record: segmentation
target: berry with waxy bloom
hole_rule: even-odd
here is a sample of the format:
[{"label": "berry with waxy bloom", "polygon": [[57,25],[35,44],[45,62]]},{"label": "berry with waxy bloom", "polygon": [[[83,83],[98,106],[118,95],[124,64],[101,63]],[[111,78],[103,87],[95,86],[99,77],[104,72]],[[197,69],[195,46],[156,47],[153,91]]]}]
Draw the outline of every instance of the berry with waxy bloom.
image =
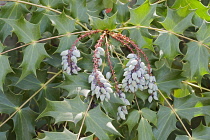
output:
[{"label": "berry with waxy bloom", "polygon": [[108,80],[106,79],[105,78],[102,73],[98,70],[94,70],[91,75],[90,74],[88,79],[90,84],[91,82],[91,87],[92,95],[96,95],[97,99],[100,98],[101,101],[107,100],[106,101],[110,100],[110,94],[114,93],[113,92],[112,87]]},{"label": "berry with waxy bloom", "polygon": [[74,47],[73,45],[72,49],[63,51],[60,55],[62,56],[62,66],[63,72],[64,70],[67,74],[71,75],[74,74],[78,74],[78,70],[79,71],[82,69],[78,67],[77,64],[77,58],[80,57],[80,52],[75,45]]}]

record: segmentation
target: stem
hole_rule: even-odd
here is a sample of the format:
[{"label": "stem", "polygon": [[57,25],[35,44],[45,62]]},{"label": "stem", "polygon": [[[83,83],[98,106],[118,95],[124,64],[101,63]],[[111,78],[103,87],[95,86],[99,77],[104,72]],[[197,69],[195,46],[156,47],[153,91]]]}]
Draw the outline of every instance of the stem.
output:
[{"label": "stem", "polygon": [[140,109],[136,95],[136,93],[134,93],[134,99],[137,105],[138,110],[140,111]]},{"label": "stem", "polygon": [[[42,8],[52,11],[59,14],[61,14],[63,13],[59,11],[54,9],[47,6],[39,5],[32,3],[24,1],[18,0],[7,0],[10,1],[21,3],[30,5]],[[66,17],[72,20],[75,20],[75,24],[76,23],[88,31],[90,30],[84,25],[78,21],[71,17],[67,15],[66,16]]]},{"label": "stem", "polygon": [[93,95],[92,97],[89,104],[87,109],[86,110],[85,115],[84,113],[84,118],[83,118],[81,126],[77,137],[77,140],[79,140],[80,135],[85,121],[87,115],[89,110],[94,97]]},{"label": "stem", "polygon": [[1,55],[11,51],[16,50],[29,45],[40,42],[49,40],[62,37],[70,35],[73,35],[82,33],[91,32],[89,31],[80,31],[82,32],[69,33],[62,35],[60,35],[52,37],[46,38],[36,41],[34,41],[30,43],[25,44],[15,48],[5,51],[1,53],[0,54]]},{"label": "stem", "polygon": [[187,134],[190,138],[191,140],[192,136],[191,135],[185,126],[183,122],[179,116],[176,112],[176,111],[172,106],[167,99],[160,90],[158,90],[161,95],[169,106],[178,119],[182,125]]},{"label": "stem", "polygon": [[15,112],[8,117],[1,125],[0,123],[0,127],[1,127],[8,121],[18,112],[33,98],[34,97],[44,88],[55,78],[63,71],[61,70],[51,78],[44,84],[42,85],[40,89],[39,89],[29,98],[19,107],[17,108]]},{"label": "stem", "polygon": [[183,81],[181,82],[192,86],[197,88],[205,90],[210,92],[210,89],[205,88],[194,84],[187,81]]},{"label": "stem", "polygon": [[209,46],[205,44],[202,43],[202,42],[189,38],[184,36],[171,31],[166,30],[162,29],[154,28],[154,27],[140,26],[132,26],[130,27],[125,27],[114,29],[113,31],[123,30],[127,29],[140,28],[145,28],[158,31],[170,33],[182,38],[195,42],[196,42],[201,45],[205,46],[206,48],[210,50]]}]

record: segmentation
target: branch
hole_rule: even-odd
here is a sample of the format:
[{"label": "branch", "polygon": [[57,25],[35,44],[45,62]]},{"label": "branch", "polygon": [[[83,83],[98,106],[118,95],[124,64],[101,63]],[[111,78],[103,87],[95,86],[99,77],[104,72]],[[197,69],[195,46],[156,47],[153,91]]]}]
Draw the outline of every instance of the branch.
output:
[{"label": "branch", "polygon": [[182,83],[184,83],[197,88],[205,90],[210,92],[210,89],[205,88],[194,84],[187,81],[182,81]]}]

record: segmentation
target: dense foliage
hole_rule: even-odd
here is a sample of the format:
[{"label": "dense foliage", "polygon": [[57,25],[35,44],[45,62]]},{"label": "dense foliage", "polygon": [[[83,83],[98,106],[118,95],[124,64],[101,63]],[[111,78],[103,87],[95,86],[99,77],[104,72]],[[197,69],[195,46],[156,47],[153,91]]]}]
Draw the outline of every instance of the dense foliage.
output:
[{"label": "dense foliage", "polygon": [[209,65],[210,50],[210,29],[209,0],[159,0],[75,0],[11,0],[1,4],[0,13],[0,110],[0,140],[28,140],[32,139],[49,140],[127,140],[209,140],[210,126],[210,84]]}]

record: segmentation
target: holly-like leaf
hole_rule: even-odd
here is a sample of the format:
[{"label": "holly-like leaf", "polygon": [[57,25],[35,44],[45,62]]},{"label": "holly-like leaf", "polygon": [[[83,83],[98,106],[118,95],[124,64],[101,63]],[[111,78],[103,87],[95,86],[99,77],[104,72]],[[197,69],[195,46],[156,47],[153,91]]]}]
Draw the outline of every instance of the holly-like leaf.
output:
[{"label": "holly-like leaf", "polygon": [[[25,15],[28,11],[25,5],[26,4],[22,4],[13,2],[9,2],[1,8],[0,17],[0,18],[11,19],[15,19],[21,17],[21,15]],[[8,25],[8,24],[3,21],[0,21],[0,38],[3,42],[7,36],[12,34],[11,33],[12,27]]]},{"label": "holly-like leaf", "polygon": [[60,1],[56,0],[40,0],[40,2],[41,4],[46,6],[49,7],[54,8],[58,8],[64,6],[65,2],[64,4],[63,0]]},{"label": "holly-like leaf", "polygon": [[210,16],[208,12],[209,8],[205,6],[200,2],[202,1],[194,0],[176,0],[173,6],[171,7],[174,8],[187,7],[189,9],[196,9],[195,13],[200,17],[203,19],[208,20],[206,21],[210,21]]},{"label": "holly-like leaf", "polygon": [[209,109],[209,105],[207,106],[206,107],[205,102],[210,102],[210,98],[208,97],[198,97],[193,94],[192,94],[182,98],[175,98],[174,101],[174,108],[180,117],[183,118],[187,119],[189,122],[194,117],[201,116],[205,114],[205,115],[209,115],[210,113]]},{"label": "holly-like leaf", "polygon": [[88,82],[88,74],[84,73],[80,73],[77,75],[69,75],[65,74],[65,81],[60,85],[58,87],[62,88],[68,91],[69,93],[69,95],[76,94],[78,94],[78,87],[80,87],[82,89],[88,89],[90,88],[90,84]]},{"label": "holly-like leaf", "polygon": [[142,117],[139,124],[137,129],[138,133],[138,139],[141,140],[154,140],[155,139],[153,133],[152,132],[152,128],[150,124],[149,124],[147,120]]},{"label": "holly-like leaf", "polygon": [[157,116],[156,112],[153,111],[147,108],[142,108],[141,111],[142,116],[150,122],[154,124],[155,125],[157,125]]},{"label": "holly-like leaf", "polygon": [[154,129],[154,135],[157,140],[166,140],[171,132],[176,129],[176,117],[175,115],[170,108],[164,106],[160,106],[160,110],[159,110],[157,115],[158,117],[158,123],[157,128]]},{"label": "holly-like leaf", "polygon": [[146,1],[146,2],[137,8],[133,9],[130,9],[130,19],[129,23],[134,25],[149,26],[151,22],[152,22],[154,18],[154,14],[156,9],[156,4],[150,5],[148,1]]},{"label": "holly-like leaf", "polygon": [[123,23],[129,20],[130,16],[130,13],[128,8],[128,4],[122,4],[122,3],[118,1],[115,5],[114,3],[113,11],[115,11],[116,8],[117,14],[117,18],[116,16],[117,19],[118,24],[119,23]]},{"label": "holly-like leaf", "polygon": [[72,32],[75,30],[75,21],[68,18],[67,17],[65,13],[63,12],[62,14],[58,15],[48,15],[48,17],[51,21],[53,26],[56,26],[54,27],[58,30],[59,34],[64,34]]},{"label": "holly-like leaf", "polygon": [[7,140],[6,133],[8,132],[0,132],[0,136],[1,140]]},{"label": "holly-like leaf", "polygon": [[115,14],[110,17],[107,16],[103,19],[102,19],[95,17],[90,16],[90,24],[91,24],[93,29],[98,29],[105,30],[110,29],[108,30],[115,29],[117,25],[116,22],[116,15],[118,14]]},{"label": "holly-like leaf", "polygon": [[4,21],[9,24],[13,28],[13,32],[15,32],[18,37],[20,43],[21,42],[27,43],[31,42],[36,41],[41,38],[40,29],[39,24],[33,24],[27,21],[22,17],[21,18],[17,20],[11,19],[1,19]]},{"label": "holly-like leaf", "polygon": [[17,107],[6,97],[6,95],[1,92],[0,93],[0,113],[3,113],[10,114],[16,110],[15,108]]},{"label": "holly-like leaf", "polygon": [[158,88],[162,91],[167,92],[165,93],[170,94],[171,90],[173,89],[180,88],[180,84],[183,79],[184,81],[184,79],[181,75],[181,71],[179,70],[174,69],[170,69],[164,65],[164,66],[159,69],[156,71],[154,71],[154,75],[156,76],[157,84]]},{"label": "holly-like leaf", "polygon": [[64,131],[62,132],[49,132],[45,131],[44,134],[45,132],[45,137],[42,139],[38,139],[41,140],[76,140],[77,138],[77,134],[74,134],[65,128],[64,127]]},{"label": "holly-like leaf", "polygon": [[134,110],[130,112],[129,111],[128,117],[125,123],[123,123],[128,125],[128,128],[130,134],[135,125],[137,125],[139,121],[140,116],[140,112],[138,110]]},{"label": "holly-like leaf", "polygon": [[151,37],[150,37],[147,29],[133,29],[129,30],[130,32],[130,38],[133,40],[135,40],[137,45],[141,48],[147,48],[153,51],[154,51],[154,49],[152,45],[152,41],[153,41]]},{"label": "holly-like leaf", "polygon": [[21,74],[20,80],[21,80],[29,74],[32,73],[35,75],[36,75],[36,69],[37,69],[44,58],[49,57],[49,56],[46,51],[44,47],[44,44],[42,43],[36,43],[31,45],[30,45],[24,50],[24,54],[23,61],[21,64],[21,66],[23,69],[22,76]]},{"label": "holly-like leaf", "polygon": [[38,115],[34,112],[33,112],[29,107],[21,109],[14,117],[13,119],[14,125],[14,129],[16,136],[16,140],[27,140],[32,139],[32,138],[35,134],[34,123],[35,125],[35,120],[37,116]]},{"label": "holly-like leaf", "polygon": [[81,120],[83,116],[83,112],[85,112],[87,108],[87,105],[81,100],[79,96],[77,96],[73,99],[64,99],[64,101],[51,101],[47,100],[47,105],[44,111],[39,115],[38,119],[45,116],[50,116],[54,118],[55,118],[55,123],[65,121],[70,121],[75,123],[75,124],[80,120]]},{"label": "holly-like leaf", "polygon": [[161,33],[155,41],[154,44],[159,46],[160,50],[162,50],[163,54],[163,57],[167,58],[169,60],[170,64],[171,65],[174,59],[177,55],[181,54],[179,47],[179,43],[180,41],[178,37],[172,34],[166,33]]},{"label": "holly-like leaf", "polygon": [[94,133],[99,139],[104,140],[110,140],[110,136],[112,135],[116,135],[121,136],[121,135],[111,123],[112,119],[110,118],[105,114],[101,111],[100,107],[99,106],[89,111],[86,118],[85,123],[87,128],[86,131]]},{"label": "holly-like leaf", "polygon": [[210,33],[209,35],[210,29],[210,23],[203,21],[203,23],[197,32],[196,31],[196,36],[198,40],[204,44],[210,45]]},{"label": "holly-like leaf", "polygon": [[171,10],[173,9],[168,8],[167,13],[167,15],[165,19],[161,24],[163,25],[165,29],[171,31],[182,34],[184,30],[188,28],[190,26],[192,26],[192,21],[191,23],[192,17],[194,14],[195,13],[187,9],[187,7],[183,7],[185,8],[180,8],[176,10]]},{"label": "holly-like leaf", "polygon": [[83,137],[79,139],[81,140],[93,140],[93,136],[95,136],[93,134],[87,137]]},{"label": "holly-like leaf", "polygon": [[197,127],[197,128],[192,130],[192,135],[193,139],[198,140],[208,140],[209,139],[210,127],[207,127],[201,124]]}]

